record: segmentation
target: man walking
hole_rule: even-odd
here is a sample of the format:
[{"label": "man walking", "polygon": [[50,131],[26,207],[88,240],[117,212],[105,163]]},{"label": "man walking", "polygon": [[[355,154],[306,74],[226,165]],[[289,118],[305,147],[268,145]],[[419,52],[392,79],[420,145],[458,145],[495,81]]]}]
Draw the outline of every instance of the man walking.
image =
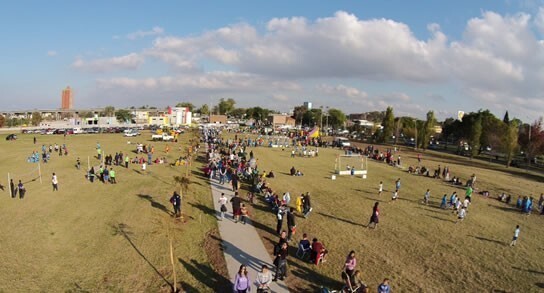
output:
[{"label": "man walking", "polygon": [[16,198],[17,194],[17,190],[15,189],[15,185],[12,178],[11,180],[10,178],[10,188],[11,196],[12,198]]},{"label": "man walking", "polygon": [[241,200],[238,195],[238,192],[235,192],[234,197],[230,199],[231,204],[232,202],[233,216],[235,223],[237,223],[241,214]]},{"label": "man walking", "polygon": [[294,210],[292,207],[287,210],[287,219],[288,231],[288,235],[287,240],[290,241],[291,241],[293,235],[296,228],[294,212]]},{"label": "man walking", "polygon": [[53,173],[52,177],[52,181],[53,191],[58,191],[58,179],[55,173]]},{"label": "man walking", "polygon": [[114,170],[112,169],[114,168],[110,168],[109,177],[110,175],[110,181],[112,184],[116,184],[116,174]]},{"label": "man walking", "polygon": [[172,203],[174,211],[174,213],[173,215],[177,218],[179,218],[181,213],[181,199],[180,195],[176,192],[174,192],[174,193],[170,199],[171,204]]}]

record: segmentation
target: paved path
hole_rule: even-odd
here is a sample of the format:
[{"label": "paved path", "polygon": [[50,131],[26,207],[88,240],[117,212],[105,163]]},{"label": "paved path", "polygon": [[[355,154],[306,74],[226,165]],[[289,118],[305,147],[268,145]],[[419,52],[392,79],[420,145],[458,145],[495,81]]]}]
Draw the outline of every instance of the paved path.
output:
[{"label": "paved path", "polygon": [[[274,268],[272,260],[255,228],[252,226],[250,221],[245,225],[240,222],[236,223],[233,220],[231,203],[226,204],[228,211],[225,216],[226,219],[218,221],[219,230],[223,243],[225,258],[229,274],[229,278],[233,282],[241,264],[245,264],[248,270],[250,278],[253,283],[262,265],[266,263],[274,275]],[[219,211],[220,207],[218,201],[223,191],[229,200],[234,195],[230,184],[220,185],[215,178],[210,182],[217,218],[220,219],[220,215]],[[271,292],[289,292],[284,282],[278,280],[278,282],[272,282],[271,287]],[[256,292],[256,288],[252,285],[252,292]]]}]

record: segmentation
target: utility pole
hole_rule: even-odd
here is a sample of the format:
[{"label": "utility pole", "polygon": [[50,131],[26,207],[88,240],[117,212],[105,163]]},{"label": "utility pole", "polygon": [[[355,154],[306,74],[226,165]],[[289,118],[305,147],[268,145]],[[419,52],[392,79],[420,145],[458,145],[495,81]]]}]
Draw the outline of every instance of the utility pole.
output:
[{"label": "utility pole", "polygon": [[414,118],[415,126],[415,145],[414,149],[417,150],[418,146],[417,141],[418,137],[417,122],[417,118]]}]

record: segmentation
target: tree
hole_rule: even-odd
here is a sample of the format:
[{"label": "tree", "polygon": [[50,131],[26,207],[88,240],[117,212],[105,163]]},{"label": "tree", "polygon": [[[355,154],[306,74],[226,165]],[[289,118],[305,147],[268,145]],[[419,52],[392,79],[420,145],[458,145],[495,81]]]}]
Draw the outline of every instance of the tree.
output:
[{"label": "tree", "polygon": [[6,123],[6,118],[2,115],[0,115],[0,128],[4,127],[5,121]]},{"label": "tree", "polygon": [[130,111],[129,110],[121,109],[117,111],[116,110],[115,115],[116,117],[119,122],[126,122],[130,123],[132,119],[132,115]]},{"label": "tree", "polygon": [[296,122],[294,123],[298,123],[300,121],[301,125],[302,123],[304,114],[307,112],[307,108],[303,106],[296,106],[293,111],[293,116],[292,116],[295,120]]},{"label": "tree", "polygon": [[189,108],[189,111],[192,112],[194,108],[195,108],[193,104],[189,102],[179,102],[181,103],[177,103],[175,107],[185,107]]},{"label": "tree", "polygon": [[346,121],[346,115],[340,110],[339,109],[331,108],[328,112],[328,124],[332,127],[336,129],[337,128],[344,126],[344,125]]},{"label": "tree", "polygon": [[420,132],[421,134],[419,142],[421,148],[426,149],[429,144],[430,138],[431,136],[434,132],[434,128],[436,121],[433,111],[428,111],[427,115],[427,119],[424,124]]},{"label": "tree", "polygon": [[506,156],[506,167],[509,167],[511,163],[513,157],[518,148],[518,122],[514,120],[507,124],[505,122],[504,143],[504,149]]},{"label": "tree", "polygon": [[507,124],[510,122],[509,115],[508,111],[506,111],[503,119],[503,122]]},{"label": "tree", "polygon": [[183,197],[189,188],[190,183],[191,183],[190,179],[186,176],[175,176],[173,177],[174,181],[174,184],[180,187],[180,195],[183,199]]},{"label": "tree", "polygon": [[202,115],[208,115],[209,113],[209,108],[207,104],[203,104],[196,112],[201,114]]},{"label": "tree", "polygon": [[31,121],[32,125],[37,126],[40,124],[43,119],[40,113],[38,112],[33,112],[32,115]]},{"label": "tree", "polygon": [[480,140],[482,133],[482,120],[481,115],[477,115],[477,116],[473,118],[472,128],[470,134],[470,144],[472,148],[470,153],[472,158],[476,155],[478,154],[480,147]]},{"label": "tree", "polygon": [[214,112],[219,113],[217,114],[223,115],[231,113],[233,111],[235,107],[233,106],[237,103],[231,98],[230,98],[226,100],[223,98],[221,98],[218,105],[214,107]]},{"label": "tree", "polygon": [[231,116],[239,119],[243,118],[246,113],[246,109],[242,108],[235,108],[230,114]]},{"label": "tree", "polygon": [[111,117],[114,116],[115,112],[115,108],[112,106],[107,106],[104,108],[103,115],[103,116],[107,117]]},{"label": "tree", "polygon": [[382,121],[382,126],[383,128],[380,136],[379,137],[379,142],[384,143],[388,142],[387,141],[392,135],[394,131],[395,123],[394,119],[393,108],[391,107],[387,107],[385,115]]}]

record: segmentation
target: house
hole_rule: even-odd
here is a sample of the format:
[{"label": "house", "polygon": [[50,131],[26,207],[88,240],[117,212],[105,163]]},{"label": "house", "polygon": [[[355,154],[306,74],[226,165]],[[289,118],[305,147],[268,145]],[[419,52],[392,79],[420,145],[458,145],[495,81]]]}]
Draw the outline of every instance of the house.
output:
[{"label": "house", "polygon": [[209,118],[209,123],[220,124],[227,124],[227,116],[225,115],[210,115]]},{"label": "house", "polygon": [[296,122],[295,119],[287,115],[283,114],[273,114],[268,116],[268,123],[275,127],[289,126],[294,127]]}]

